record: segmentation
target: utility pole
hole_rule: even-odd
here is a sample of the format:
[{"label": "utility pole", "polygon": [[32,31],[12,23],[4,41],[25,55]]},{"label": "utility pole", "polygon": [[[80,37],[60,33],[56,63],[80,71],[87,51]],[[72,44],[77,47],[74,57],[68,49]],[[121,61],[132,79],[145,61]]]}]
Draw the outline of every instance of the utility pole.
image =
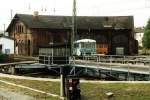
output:
[{"label": "utility pole", "polygon": [[12,22],[13,16],[13,10],[11,9],[10,13],[11,17],[10,19]]},{"label": "utility pole", "polygon": [[[73,59],[73,55],[74,43],[74,39],[75,41],[74,37],[75,39],[76,29],[76,0],[73,0],[73,4],[72,17],[72,31],[70,36],[71,38],[71,43],[70,41],[71,46],[70,53],[71,59]],[[65,79],[63,69],[64,69],[61,65],[60,68],[60,82],[61,80],[60,85],[60,94],[63,98],[65,95]]]},{"label": "utility pole", "polygon": [[76,0],[73,0],[73,5],[72,18],[72,28],[71,41],[71,54],[70,52],[71,56],[72,57],[73,57],[73,53],[74,45],[75,36],[77,31],[77,27],[75,26],[77,26],[76,21]]},{"label": "utility pole", "polygon": [[[70,36],[71,36],[71,44],[70,42],[71,46],[70,55],[73,60],[73,55],[74,43],[76,31],[76,0],[73,0],[73,7],[72,20],[72,32]],[[60,82],[61,80],[60,85],[60,94],[63,98],[65,95],[65,83],[64,72],[63,71],[64,69],[61,65],[60,67]]]}]

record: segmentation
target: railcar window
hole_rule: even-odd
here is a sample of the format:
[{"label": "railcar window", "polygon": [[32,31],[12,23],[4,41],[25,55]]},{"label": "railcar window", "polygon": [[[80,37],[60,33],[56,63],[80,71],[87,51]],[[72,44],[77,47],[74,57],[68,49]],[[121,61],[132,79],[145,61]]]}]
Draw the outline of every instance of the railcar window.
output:
[{"label": "railcar window", "polygon": [[84,43],[79,43],[81,44],[81,48],[84,48]]},{"label": "railcar window", "polygon": [[79,43],[75,43],[74,46],[75,48],[79,48]]},{"label": "railcar window", "polygon": [[94,48],[95,45],[94,42],[91,42],[90,45],[91,48]]},{"label": "railcar window", "polygon": [[95,48],[95,42],[82,42],[81,45],[82,48]]}]

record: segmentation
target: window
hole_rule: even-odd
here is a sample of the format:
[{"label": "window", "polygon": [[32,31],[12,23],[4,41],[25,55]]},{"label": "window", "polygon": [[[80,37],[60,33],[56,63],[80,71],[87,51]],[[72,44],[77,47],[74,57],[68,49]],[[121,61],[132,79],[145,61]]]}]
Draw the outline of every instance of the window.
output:
[{"label": "window", "polygon": [[24,33],[24,26],[22,25],[16,25],[16,32],[19,33]]},{"label": "window", "polygon": [[75,48],[79,48],[79,44],[77,43],[75,43],[74,46]]},{"label": "window", "polygon": [[5,54],[10,54],[10,49],[5,49]]}]

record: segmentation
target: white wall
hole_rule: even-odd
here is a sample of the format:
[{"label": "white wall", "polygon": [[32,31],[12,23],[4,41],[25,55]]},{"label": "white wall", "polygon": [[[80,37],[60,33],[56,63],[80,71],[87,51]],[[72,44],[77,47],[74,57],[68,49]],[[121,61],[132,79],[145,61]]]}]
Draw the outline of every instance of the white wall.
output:
[{"label": "white wall", "polygon": [[[2,37],[0,37],[0,45],[2,45],[2,53],[4,54],[8,53],[9,54],[14,54],[14,40],[8,38]],[[7,49],[7,50],[6,51],[6,49]],[[7,51],[8,51],[8,52],[7,53]]]},{"label": "white wall", "polygon": [[142,46],[142,40],[144,33],[136,33],[136,37],[135,35],[136,40],[138,40],[139,46]]}]

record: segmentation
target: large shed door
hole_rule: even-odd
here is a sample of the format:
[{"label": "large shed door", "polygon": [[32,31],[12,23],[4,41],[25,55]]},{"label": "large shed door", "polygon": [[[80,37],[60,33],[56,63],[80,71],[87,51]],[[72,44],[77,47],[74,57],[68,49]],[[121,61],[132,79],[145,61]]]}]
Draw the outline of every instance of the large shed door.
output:
[{"label": "large shed door", "polygon": [[116,55],[124,55],[124,47],[116,47]]},{"label": "large shed door", "polygon": [[120,55],[124,55],[129,54],[129,48],[128,37],[126,35],[122,34],[117,34],[119,35],[114,35],[113,39],[112,40],[112,54]]}]

